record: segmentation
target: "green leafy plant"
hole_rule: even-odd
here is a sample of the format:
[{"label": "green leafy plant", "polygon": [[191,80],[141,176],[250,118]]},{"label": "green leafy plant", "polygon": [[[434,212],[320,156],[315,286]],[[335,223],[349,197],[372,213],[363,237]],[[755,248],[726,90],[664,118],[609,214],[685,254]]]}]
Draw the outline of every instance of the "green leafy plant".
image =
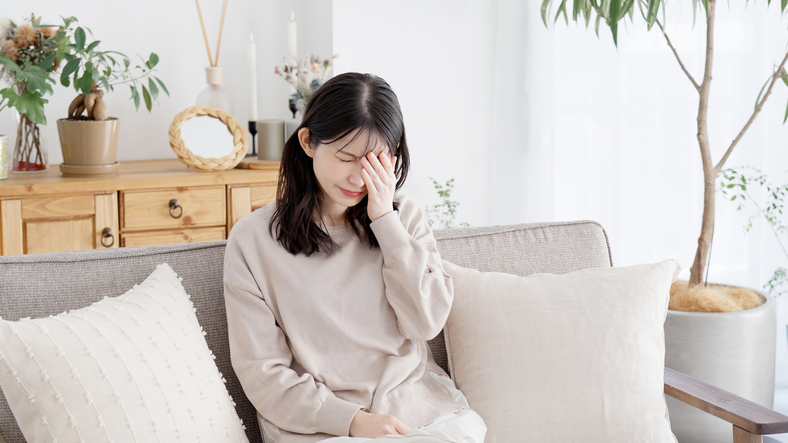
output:
[{"label": "green leafy plant", "polygon": [[[706,33],[706,44],[704,70],[700,84],[683,63],[664,28],[663,23],[666,19],[666,2],[659,0],[572,0],[571,19],[576,22],[584,21],[587,28],[593,20],[597,36],[602,21],[611,29],[614,45],[618,43],[618,24],[627,17],[634,23],[636,14],[644,20],[649,30],[656,24],[677,61],[679,66],[699,95],[699,102],[697,118],[697,140],[700,148],[704,178],[704,205],[700,235],[694,261],[690,271],[689,287],[702,283],[714,231],[715,211],[716,179],[730,155],[761,110],[780,79],[788,87],[788,73],[785,68],[788,57],[787,51],[781,62],[773,68],[759,93],[751,116],[729,146],[720,160],[715,164],[712,158],[707,121],[714,54],[714,31],[716,4],[718,0],[693,0],[693,18],[699,10],[705,13]],[[568,0],[542,0],[541,15],[546,27],[552,4],[557,6],[554,22],[562,15],[568,25],[569,17],[567,6]],[[781,0],[780,11],[784,13],[788,4],[788,0]],[[783,123],[788,119],[787,108]]]},{"label": "green leafy plant", "polygon": [[451,199],[451,194],[453,190],[454,182],[454,177],[443,184],[430,177],[434,187],[441,199],[441,203],[432,206],[426,209],[428,224],[432,227],[445,229],[459,227],[466,227],[470,224],[462,222],[455,226],[456,213],[459,203]]},{"label": "green leafy plant", "polygon": [[[169,96],[168,90],[161,80],[151,75],[160,58],[154,52],[140,65],[132,67],[129,57],[117,51],[99,51],[100,41],[88,41],[87,34],[93,35],[90,29],[76,26],[78,20],[73,17],[63,18],[63,25],[59,26],[41,24],[41,18],[33,15],[29,26],[17,26],[11,21],[11,28],[2,30],[5,35],[0,35],[0,77],[11,86],[0,90],[0,111],[5,107],[14,107],[34,124],[47,124],[43,106],[48,102],[43,96],[53,93],[57,69],[63,65],[59,78],[61,85],[68,87],[72,85],[80,94],[69,108],[69,118],[99,120],[107,119],[100,87],[113,92],[115,85],[128,84],[131,90],[131,98],[139,110],[140,101],[144,100],[147,110],[152,111],[152,101],[157,99],[160,88]],[[81,117],[83,111],[88,111],[86,119]],[[147,86],[141,81],[147,77]],[[92,93],[94,98],[87,99]]]},{"label": "green leafy plant", "polygon": [[13,171],[41,171],[47,169],[47,158],[46,151],[42,146],[39,124],[45,124],[44,104],[48,102],[43,96],[53,93],[54,73],[58,67],[58,60],[56,50],[52,43],[57,30],[40,24],[41,18],[31,14],[29,22],[18,25],[8,19],[0,19],[0,79],[10,86],[0,90],[0,110],[9,107],[16,109],[20,115],[11,165]]},{"label": "green leafy plant", "polygon": [[56,30],[40,24],[41,18],[32,14],[29,23],[18,24],[6,19],[0,23],[0,79],[10,86],[0,89],[0,110],[9,107],[17,109],[20,114],[25,115],[35,124],[45,124],[46,120],[43,109],[44,104],[48,102],[43,96],[54,93],[50,84],[54,84],[53,73],[58,68],[56,50],[52,43]]},{"label": "green leafy plant", "polygon": [[[756,210],[748,218],[745,228],[745,232],[749,233],[753,227],[753,222],[758,219],[764,220],[771,229],[787,261],[788,261],[788,252],[782,238],[788,230],[785,225],[783,212],[788,192],[788,183],[777,186],[772,184],[763,172],[755,168],[746,166],[739,168],[729,168],[721,171],[720,187],[722,194],[732,202],[738,201],[737,212],[750,205]],[[784,267],[780,267],[775,270],[773,275],[763,287],[768,292],[776,296],[788,293],[788,270]],[[766,199],[760,203],[752,194],[764,193]],[[748,187],[756,186],[757,192],[752,192]]]},{"label": "green leafy plant", "polygon": [[[152,108],[152,102],[158,98],[159,88],[170,95],[164,83],[152,74],[159,61],[159,57],[154,53],[150,53],[147,60],[140,58],[142,64],[132,67],[129,57],[117,51],[99,51],[100,40],[88,41],[87,32],[93,39],[93,32],[88,28],[78,27],[76,17],[64,18],[64,22],[55,38],[58,56],[65,60],[65,65],[60,75],[60,83],[68,88],[71,84],[75,90],[80,93],[69,105],[68,119],[105,120],[107,116],[103,99],[104,91],[113,91],[116,86],[128,84],[137,111],[143,99],[146,109],[150,112]],[[85,118],[83,112],[88,113]]]}]

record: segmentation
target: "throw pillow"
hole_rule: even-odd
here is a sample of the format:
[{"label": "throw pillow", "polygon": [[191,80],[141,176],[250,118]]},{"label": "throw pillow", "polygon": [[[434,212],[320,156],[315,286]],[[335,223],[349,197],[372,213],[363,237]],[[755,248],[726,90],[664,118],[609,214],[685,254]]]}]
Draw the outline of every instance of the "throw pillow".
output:
[{"label": "throw pillow", "polygon": [[454,279],[454,302],[444,330],[450,370],[457,387],[465,394],[471,407],[481,415],[488,426],[487,443],[505,443],[517,441],[650,442],[674,442],[664,396],[664,323],[667,312],[670,286],[681,269],[676,261],[670,260],[655,264],[616,268],[592,268],[562,275],[536,274],[524,277],[500,273],[485,273],[460,267],[443,260],[444,270]]},{"label": "throw pillow", "polygon": [[73,441],[248,442],[243,427],[204,338],[204,333],[196,318],[193,306],[177,275],[167,264],[161,264],[146,280],[123,295],[104,299],[90,306],[46,318],[11,321],[0,320],[0,385],[27,441]]}]

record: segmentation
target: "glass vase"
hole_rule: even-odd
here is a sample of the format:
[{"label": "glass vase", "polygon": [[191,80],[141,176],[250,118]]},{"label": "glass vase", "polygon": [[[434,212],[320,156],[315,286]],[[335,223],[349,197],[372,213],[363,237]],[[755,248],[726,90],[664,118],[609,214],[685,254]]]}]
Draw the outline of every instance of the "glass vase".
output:
[{"label": "glass vase", "polygon": [[223,68],[219,67],[206,67],[206,74],[208,87],[201,91],[197,98],[196,103],[197,106],[211,106],[222,110],[229,114],[233,115],[233,108],[232,97],[227,89],[222,86]]},{"label": "glass vase", "polygon": [[31,121],[26,114],[19,115],[16,138],[10,164],[12,173],[21,173],[44,172],[48,170],[48,154],[42,134],[39,125]]}]

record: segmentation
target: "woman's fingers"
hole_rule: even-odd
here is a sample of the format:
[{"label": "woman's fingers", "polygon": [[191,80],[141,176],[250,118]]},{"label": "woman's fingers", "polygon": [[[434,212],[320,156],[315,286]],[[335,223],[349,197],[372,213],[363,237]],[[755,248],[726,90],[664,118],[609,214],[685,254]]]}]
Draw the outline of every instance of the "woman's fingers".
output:
[{"label": "woman's fingers", "polygon": [[381,180],[381,174],[385,176],[385,171],[379,163],[377,167],[369,160],[368,156],[364,156],[362,159],[362,165],[364,170],[366,170],[370,177],[374,179]]},{"label": "woman's fingers", "polygon": [[377,187],[374,181],[370,175],[365,168],[362,168],[361,173],[361,177],[364,182],[369,194],[377,193],[378,191]]},{"label": "woman's fingers", "polygon": [[402,435],[406,435],[410,433],[412,429],[400,421],[398,419],[397,422],[395,426],[396,432]]},{"label": "woman's fingers", "polygon": [[362,160],[362,172],[365,172],[370,178],[375,188],[379,192],[383,192],[386,188],[390,188],[392,182],[386,171],[382,169],[382,165],[379,164],[379,169],[378,171],[365,156]]},{"label": "woman's fingers", "polygon": [[382,183],[388,175],[387,171],[385,169],[378,159],[374,154],[366,154],[362,159],[362,164],[369,174],[372,179]]}]

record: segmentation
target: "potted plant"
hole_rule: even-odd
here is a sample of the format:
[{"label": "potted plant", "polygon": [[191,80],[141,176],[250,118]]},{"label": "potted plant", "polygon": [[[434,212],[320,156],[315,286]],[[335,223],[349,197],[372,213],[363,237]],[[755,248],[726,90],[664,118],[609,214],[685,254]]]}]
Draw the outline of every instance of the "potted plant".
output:
[{"label": "potted plant", "polygon": [[[772,71],[757,97],[754,111],[739,133],[715,165],[712,159],[707,120],[714,53],[714,31],[716,0],[693,0],[694,11],[701,8],[705,15],[706,47],[703,77],[699,83],[683,63],[659,19],[666,16],[665,2],[658,0],[642,0],[637,2],[629,0],[572,0],[571,20],[585,22],[586,26],[595,23],[597,35],[602,21],[609,27],[616,45],[618,25],[628,15],[632,21],[637,14],[644,19],[649,30],[656,24],[686,77],[692,84],[699,96],[697,120],[697,142],[700,148],[704,177],[704,205],[700,234],[689,281],[677,282],[671,290],[671,305],[665,325],[666,353],[666,366],[691,375],[768,407],[772,406],[774,388],[775,304],[771,296],[719,285],[709,285],[704,280],[714,230],[716,182],[726,161],[761,110],[778,82],[788,84],[788,73],[785,68],[788,57],[787,52],[778,66]],[[681,442],[730,441],[732,431],[717,420],[703,417],[681,403],[668,399],[673,431]],[[717,312],[705,301],[711,298],[727,303],[744,292],[759,306],[732,312]],[[556,6],[555,21],[562,15],[568,24],[570,16],[566,0],[543,0],[541,6],[542,19],[547,27],[547,16],[552,6]],[[676,302],[683,298],[689,300],[685,311],[679,311]],[[782,1],[780,11],[785,12],[788,2]]]},{"label": "potted plant", "polygon": [[[782,237],[788,232],[788,228],[783,220],[788,214],[784,214],[786,198],[788,198],[788,183],[776,185],[771,182],[765,173],[753,167],[745,166],[734,168],[729,168],[721,171],[720,189],[725,198],[738,203],[737,212],[749,205],[753,206],[755,211],[749,217],[745,226],[745,232],[749,233],[753,227],[753,223],[757,218],[766,221],[783,255],[788,263],[788,251]],[[781,266],[774,270],[772,275],[762,287],[767,292],[776,297],[788,294],[788,270]],[[755,185],[765,198],[759,203],[757,198],[747,189]]]},{"label": "potted plant", "polygon": [[450,229],[458,227],[469,227],[469,223],[463,222],[455,225],[456,213],[460,203],[450,198],[454,187],[454,178],[449,179],[444,185],[433,178],[429,177],[441,201],[441,203],[425,208],[425,213],[429,226],[435,229]]},{"label": "potted plant", "polygon": [[[53,41],[57,48],[57,59],[64,64],[60,77],[60,83],[68,88],[71,84],[78,94],[69,106],[67,118],[58,120],[58,129],[64,161],[60,171],[67,175],[86,175],[116,173],[120,164],[116,160],[118,132],[118,119],[107,115],[106,105],[103,99],[105,92],[113,91],[115,86],[126,84],[130,87],[131,97],[138,111],[142,99],[148,112],[152,110],[152,102],[158,98],[159,88],[169,95],[167,88],[161,80],[151,75],[159,60],[155,53],[151,53],[147,60],[142,60],[143,64],[131,67],[130,59],[125,55],[116,51],[102,51],[98,48],[100,41],[88,41],[86,31],[92,36],[90,29],[76,26],[77,18],[64,18],[64,22]],[[147,87],[144,81],[147,77]]]},{"label": "potted plant", "polygon": [[18,25],[8,19],[0,20],[0,78],[9,86],[0,90],[0,111],[7,107],[16,109],[19,114],[19,120],[13,152],[10,162],[12,172],[42,172],[48,169],[47,153],[38,126],[47,124],[43,106],[48,102],[43,96],[53,93],[52,84],[56,83],[52,77],[58,66],[57,49],[50,44],[56,32],[55,28],[40,25],[40,17],[31,16],[29,22]]}]

